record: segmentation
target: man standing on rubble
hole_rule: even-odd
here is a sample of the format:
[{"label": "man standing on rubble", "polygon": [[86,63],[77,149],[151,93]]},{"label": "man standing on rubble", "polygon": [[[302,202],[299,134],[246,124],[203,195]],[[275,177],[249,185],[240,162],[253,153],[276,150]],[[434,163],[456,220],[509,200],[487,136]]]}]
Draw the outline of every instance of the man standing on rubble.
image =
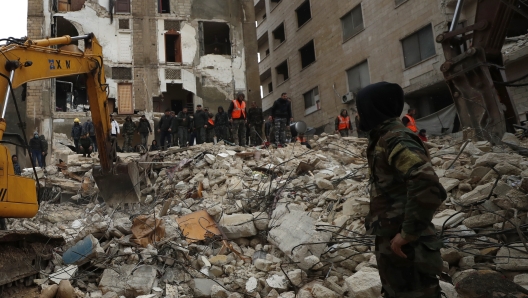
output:
[{"label": "man standing on rubble", "polygon": [[264,137],[262,133],[262,128],[264,120],[263,111],[262,113],[262,108],[258,107],[255,101],[253,101],[250,108],[248,112],[248,121],[250,129],[250,141],[253,146],[257,146],[262,144],[262,140]]},{"label": "man standing on rubble", "polygon": [[217,139],[220,140],[227,140],[228,136],[229,119],[228,115],[224,110],[223,106],[219,106],[214,121]]},{"label": "man standing on rubble", "polygon": [[197,104],[196,109],[194,116],[193,122],[194,124],[194,129],[196,140],[196,144],[203,144],[205,141],[207,124],[208,120],[208,115],[202,110],[202,106]]},{"label": "man standing on rubble", "polygon": [[152,135],[152,129],[150,124],[145,115],[142,115],[139,122],[138,127],[138,134],[140,134],[141,138],[141,143],[145,149],[148,149],[147,145],[148,139],[149,134]]},{"label": "man standing on rubble", "polygon": [[342,109],[340,114],[339,114],[335,120],[335,127],[336,133],[339,133],[341,137],[348,137],[352,131],[352,126],[350,118],[346,109]]},{"label": "man standing on rubble", "polygon": [[239,145],[244,146],[246,145],[246,110],[245,95],[242,93],[238,93],[236,99],[232,101],[229,107],[228,112],[228,116],[230,121],[233,125],[232,130],[233,128],[233,136],[235,145]]},{"label": "man standing on rubble", "polygon": [[208,121],[206,125],[207,126],[206,131],[206,142],[209,143],[214,143],[215,129],[214,115],[211,113],[209,113],[208,109],[205,109],[206,114],[208,117]]},{"label": "man standing on rubble", "polygon": [[292,115],[291,104],[288,98],[287,93],[282,93],[281,98],[277,99],[274,103],[271,109],[271,119],[274,123],[275,143],[278,148],[282,147],[286,142],[286,132],[287,126],[289,129],[290,122],[293,121]]},{"label": "man standing on rubble", "polygon": [[414,108],[410,108],[408,111],[407,115],[405,115],[402,119],[402,123],[409,129],[413,132],[416,133],[418,133],[418,129],[416,125],[416,122],[414,117],[416,113],[416,111]]},{"label": "man standing on rubble", "polygon": [[170,112],[171,118],[171,139],[172,141],[171,145],[174,146],[178,146],[179,142],[178,137],[178,128],[179,124],[178,120],[174,111],[172,111]]},{"label": "man standing on rubble", "polygon": [[129,115],[125,119],[125,123],[123,124],[124,138],[123,151],[126,152],[133,152],[132,141],[134,134],[136,130],[136,126]]},{"label": "man standing on rubble", "polygon": [[96,142],[95,128],[93,122],[90,120],[92,119],[87,119],[85,123],[83,123],[82,128],[82,134],[89,134],[89,136],[92,141],[94,148],[93,152],[97,152],[98,150]]},{"label": "man standing on rubble", "polygon": [[170,110],[168,107],[165,111],[165,113],[161,118],[158,124],[158,131],[160,134],[160,144],[161,150],[166,150],[169,146],[170,148],[171,140],[171,123],[172,119],[170,115]]},{"label": "man standing on rubble", "polygon": [[357,109],[359,116],[361,130],[369,133],[369,142],[367,154],[370,176],[370,210],[365,222],[367,233],[375,235],[375,254],[385,297],[441,297],[441,291],[437,277],[442,273],[443,263],[440,254],[442,243],[436,236],[434,226],[431,221],[436,210],[446,198],[446,192],[440,183],[431,163],[429,154],[418,136],[408,130],[398,118],[404,106],[404,93],[400,85],[384,82],[380,82],[363,88],[359,93],[357,99]]},{"label": "man standing on rubble", "polygon": [[191,119],[187,109],[185,106],[182,111],[179,112],[177,117],[178,123],[178,129],[179,141],[180,147],[186,147],[188,142],[189,131],[191,123]]},{"label": "man standing on rubble", "polygon": [[74,124],[71,131],[71,136],[74,142],[75,147],[76,149],[76,153],[80,152],[79,151],[79,141],[81,137],[82,133],[82,128],[80,124],[80,120],[77,118],[74,119]]}]

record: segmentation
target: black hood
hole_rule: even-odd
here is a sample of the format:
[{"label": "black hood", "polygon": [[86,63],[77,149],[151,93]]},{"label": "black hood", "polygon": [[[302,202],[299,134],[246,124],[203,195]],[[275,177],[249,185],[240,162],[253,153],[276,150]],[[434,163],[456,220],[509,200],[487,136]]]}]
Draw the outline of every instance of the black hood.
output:
[{"label": "black hood", "polygon": [[363,131],[370,131],[383,122],[389,119],[399,117],[403,111],[404,103],[404,93],[402,88],[397,84],[382,82],[372,84],[362,89],[358,94],[356,102],[358,113],[360,117],[360,123],[359,128]]},{"label": "black hood", "polygon": [[224,108],[221,106],[219,106],[217,111],[219,112],[217,113],[221,113],[224,112]]}]

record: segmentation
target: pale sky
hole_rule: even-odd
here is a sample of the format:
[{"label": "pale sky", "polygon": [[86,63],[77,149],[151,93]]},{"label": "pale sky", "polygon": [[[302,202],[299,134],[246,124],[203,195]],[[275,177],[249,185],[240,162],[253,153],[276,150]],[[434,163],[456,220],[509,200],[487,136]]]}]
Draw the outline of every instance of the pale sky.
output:
[{"label": "pale sky", "polygon": [[2,11],[2,17],[0,17],[0,38],[14,37],[19,38],[27,35],[27,17],[28,5],[27,0],[0,0],[0,11]]}]

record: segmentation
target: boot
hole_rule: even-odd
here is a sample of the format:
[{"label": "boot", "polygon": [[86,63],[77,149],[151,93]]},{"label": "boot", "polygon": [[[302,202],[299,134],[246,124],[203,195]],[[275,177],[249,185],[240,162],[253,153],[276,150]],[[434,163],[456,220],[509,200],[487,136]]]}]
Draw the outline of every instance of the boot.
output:
[{"label": "boot", "polygon": [[86,157],[86,154],[83,154],[83,157]]}]

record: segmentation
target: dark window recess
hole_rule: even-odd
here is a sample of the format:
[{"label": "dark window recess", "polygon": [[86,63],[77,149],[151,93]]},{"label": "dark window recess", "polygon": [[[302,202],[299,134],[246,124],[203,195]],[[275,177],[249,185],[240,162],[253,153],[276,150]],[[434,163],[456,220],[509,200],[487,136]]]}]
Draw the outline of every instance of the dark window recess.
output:
[{"label": "dark window recess", "polygon": [[181,39],[179,34],[175,33],[167,32],[165,35],[165,44],[166,62],[182,62],[181,47]]},{"label": "dark window recess", "polygon": [[273,84],[270,82],[268,85],[268,93],[274,92],[273,91]]},{"label": "dark window recess", "polygon": [[364,29],[363,19],[362,14],[361,4],[352,9],[351,11],[341,18],[341,22],[343,31],[343,40],[347,40],[359,32]]},{"label": "dark window recess", "polygon": [[270,52],[270,50],[268,49],[266,50],[265,51],[265,55],[266,57],[269,56]]},{"label": "dark window recess", "polygon": [[213,54],[218,55],[231,55],[230,29],[228,24],[224,23],[216,22],[201,22],[199,27],[201,39],[200,37],[201,49],[203,55]]},{"label": "dark window recess", "polygon": [[274,39],[274,46],[276,47],[278,46],[285,41],[285,31],[284,24],[282,23],[272,32]]},{"label": "dark window recess", "polygon": [[262,18],[263,20],[267,18],[267,15],[265,14],[263,14]]},{"label": "dark window recess", "polygon": [[130,23],[129,19],[119,19],[119,29],[130,29]]},{"label": "dark window recess", "polygon": [[435,44],[433,35],[432,26],[428,25],[404,39],[402,41],[405,65],[406,68],[418,63],[426,59],[435,55]]},{"label": "dark window recess", "polygon": [[306,23],[307,21],[311,19],[310,1],[308,0],[306,0],[304,3],[299,6],[296,10],[297,19],[298,23],[298,27],[300,27]]},{"label": "dark window recess", "polygon": [[119,80],[132,80],[132,70],[131,68],[121,67],[112,67],[112,79]]},{"label": "dark window recess", "polygon": [[179,31],[180,29],[180,21],[174,20],[164,20],[164,29],[168,31],[172,30],[175,31]]},{"label": "dark window recess", "polygon": [[309,43],[304,46],[299,50],[301,57],[301,61],[302,67],[303,69],[308,66],[314,62],[316,58],[315,53],[314,41],[312,39]]},{"label": "dark window recess", "polygon": [[170,0],[158,0],[158,12],[161,13],[170,13]]},{"label": "dark window recess", "polygon": [[285,61],[276,67],[277,79],[277,83],[279,84],[289,79],[288,66],[287,61]]},{"label": "dark window recess", "polygon": [[61,12],[66,11],[77,11],[81,10],[84,5],[85,1],[86,0],[54,0],[52,5],[53,5],[52,9],[56,12],[59,11]]},{"label": "dark window recess", "polygon": [[115,3],[115,12],[118,13],[130,13],[130,0],[116,0]]}]

